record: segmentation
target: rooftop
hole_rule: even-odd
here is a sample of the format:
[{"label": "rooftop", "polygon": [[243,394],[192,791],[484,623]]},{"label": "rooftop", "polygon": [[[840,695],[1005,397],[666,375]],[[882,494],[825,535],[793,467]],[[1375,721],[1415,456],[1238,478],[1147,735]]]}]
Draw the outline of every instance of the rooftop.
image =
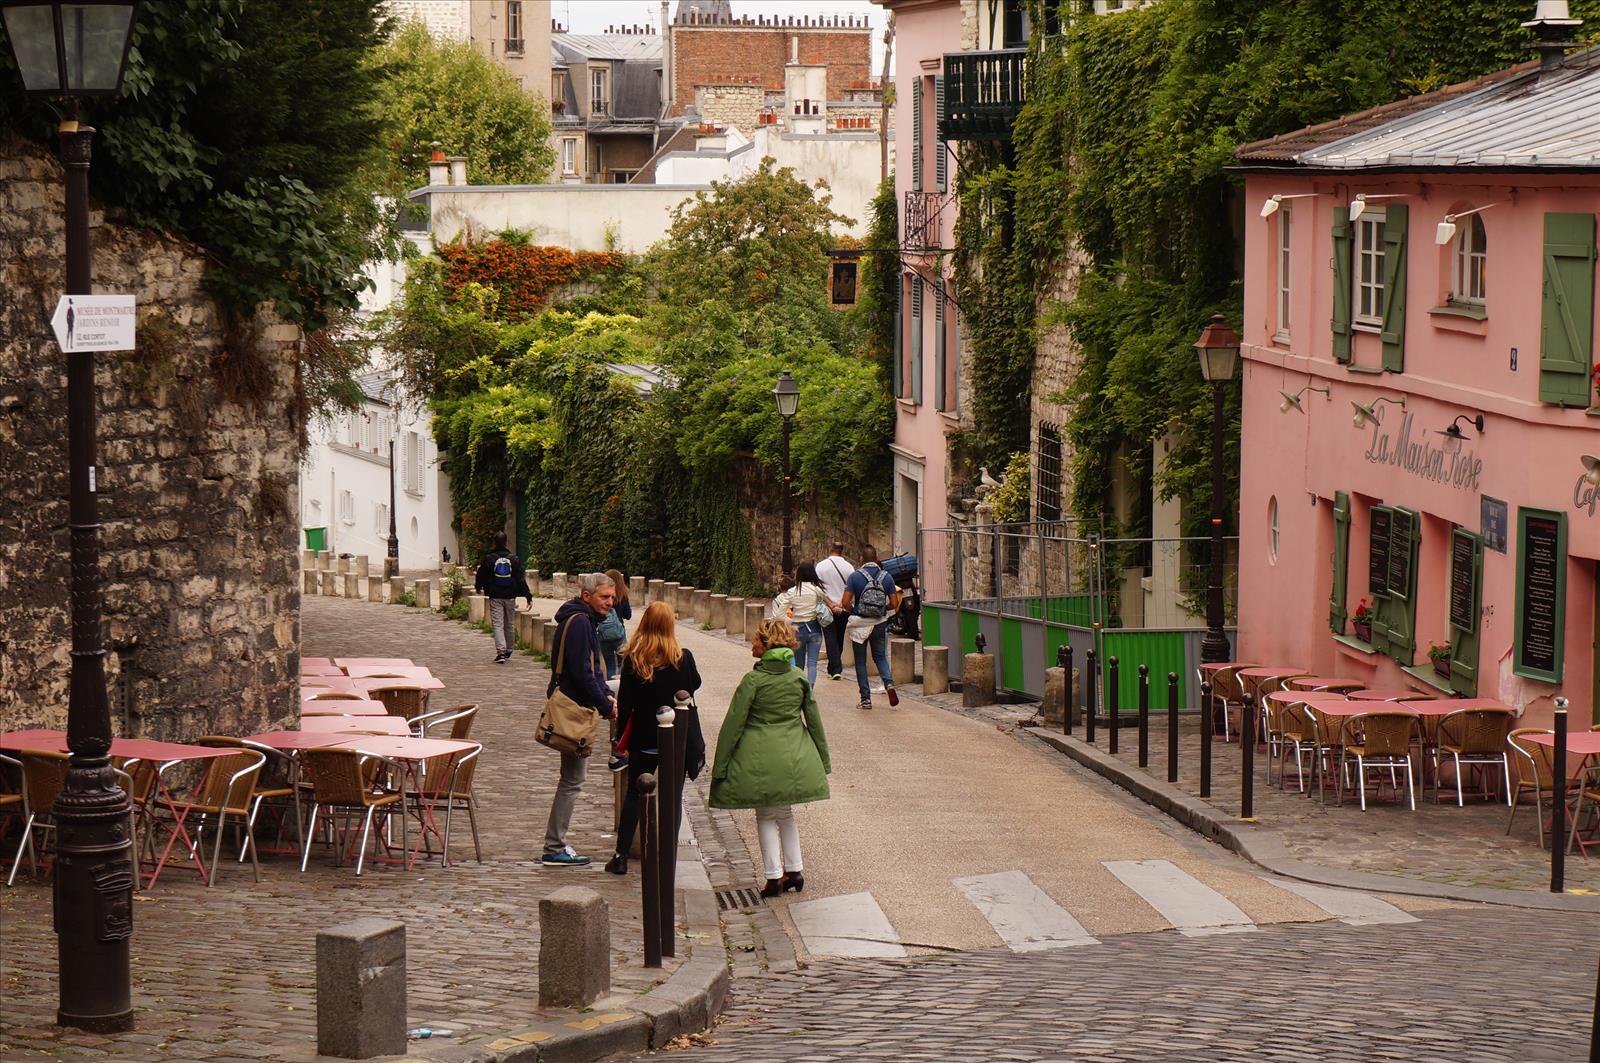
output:
[{"label": "rooftop", "polygon": [[552,45],[555,52],[561,53],[567,62],[591,59],[637,62],[658,62],[662,60],[663,52],[661,36],[653,34],[583,34],[561,33],[553,36]]}]

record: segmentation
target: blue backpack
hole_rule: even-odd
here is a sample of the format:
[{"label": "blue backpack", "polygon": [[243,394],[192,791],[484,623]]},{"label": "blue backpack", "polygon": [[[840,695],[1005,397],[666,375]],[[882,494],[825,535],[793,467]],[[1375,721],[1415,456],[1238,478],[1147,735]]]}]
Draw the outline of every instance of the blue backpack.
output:
[{"label": "blue backpack", "polygon": [[504,589],[510,589],[513,585],[514,570],[512,560],[509,556],[502,555],[493,561],[492,570],[492,577],[497,587]]}]

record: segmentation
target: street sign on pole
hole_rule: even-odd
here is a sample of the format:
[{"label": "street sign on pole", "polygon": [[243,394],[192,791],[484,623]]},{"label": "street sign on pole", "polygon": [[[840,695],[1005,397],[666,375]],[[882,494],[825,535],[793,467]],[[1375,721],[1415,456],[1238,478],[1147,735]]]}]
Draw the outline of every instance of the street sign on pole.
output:
[{"label": "street sign on pole", "polygon": [[66,353],[129,350],[135,348],[135,296],[128,294],[92,294],[88,295],[63,295],[50,322],[61,349]]}]

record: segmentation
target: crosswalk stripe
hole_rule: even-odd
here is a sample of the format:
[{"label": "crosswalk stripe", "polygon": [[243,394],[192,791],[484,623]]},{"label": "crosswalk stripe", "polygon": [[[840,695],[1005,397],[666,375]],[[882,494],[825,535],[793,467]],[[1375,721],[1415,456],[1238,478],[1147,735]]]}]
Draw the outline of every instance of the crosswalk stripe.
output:
[{"label": "crosswalk stripe", "polygon": [[1021,870],[958,878],[951,880],[974,904],[1004,942],[1015,953],[1098,943],[1071,914],[1057,904]]},{"label": "crosswalk stripe", "polygon": [[861,892],[793,903],[787,909],[809,952],[814,956],[855,957],[904,957],[906,953],[897,933],[871,894]]},{"label": "crosswalk stripe", "polygon": [[1262,878],[1266,882],[1302,897],[1347,925],[1355,926],[1404,923],[1419,921],[1416,917],[1377,897],[1361,892],[1332,888],[1295,880],[1276,878]]},{"label": "crosswalk stripe", "polygon": [[1243,911],[1216,891],[1167,860],[1136,860],[1132,861],[1103,861],[1103,866],[1148,903],[1182,934],[1192,936],[1251,931],[1258,929]]}]

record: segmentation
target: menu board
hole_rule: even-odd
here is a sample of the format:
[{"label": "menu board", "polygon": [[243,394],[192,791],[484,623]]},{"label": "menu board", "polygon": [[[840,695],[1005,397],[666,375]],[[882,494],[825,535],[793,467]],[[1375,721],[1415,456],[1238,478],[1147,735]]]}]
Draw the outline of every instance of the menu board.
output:
[{"label": "menu board", "polygon": [[1560,523],[1556,518],[1523,513],[1520,554],[1522,563],[1519,615],[1521,620],[1516,662],[1519,669],[1555,676],[1558,671],[1561,632],[1560,599],[1560,569],[1563,564]]},{"label": "menu board", "polygon": [[1391,510],[1374,507],[1370,515],[1369,560],[1369,593],[1376,595],[1386,594],[1388,590],[1388,575],[1391,516]]},{"label": "menu board", "polygon": [[1457,530],[1452,533],[1450,586],[1449,591],[1449,621],[1451,626],[1468,634],[1476,631],[1478,611],[1476,607],[1477,593],[1475,563],[1478,546],[1471,536]]},{"label": "menu board", "polygon": [[1409,511],[1396,509],[1392,511],[1387,579],[1388,592],[1392,597],[1407,598],[1410,591],[1411,548],[1414,516]]}]

